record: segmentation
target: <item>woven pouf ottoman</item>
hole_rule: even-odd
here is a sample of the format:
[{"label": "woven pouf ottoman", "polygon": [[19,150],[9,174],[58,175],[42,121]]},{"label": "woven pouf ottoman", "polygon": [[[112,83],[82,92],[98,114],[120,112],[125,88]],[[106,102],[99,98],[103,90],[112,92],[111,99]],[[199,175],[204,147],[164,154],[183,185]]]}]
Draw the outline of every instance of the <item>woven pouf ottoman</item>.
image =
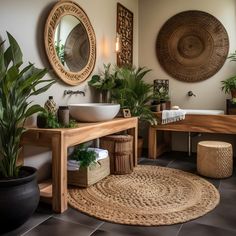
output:
[{"label": "woven pouf ottoman", "polygon": [[197,150],[197,170],[199,174],[207,177],[216,178],[225,178],[231,176],[233,171],[233,157],[232,146],[230,143],[218,141],[202,141],[198,143]]}]

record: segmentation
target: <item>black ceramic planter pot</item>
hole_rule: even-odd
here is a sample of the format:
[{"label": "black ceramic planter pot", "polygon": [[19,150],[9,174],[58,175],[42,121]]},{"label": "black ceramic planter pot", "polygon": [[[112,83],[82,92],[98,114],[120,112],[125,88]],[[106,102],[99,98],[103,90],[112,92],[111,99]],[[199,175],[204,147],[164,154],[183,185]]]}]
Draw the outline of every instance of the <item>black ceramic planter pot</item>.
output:
[{"label": "black ceramic planter pot", "polygon": [[38,186],[36,178],[36,169],[32,167],[23,166],[20,171],[25,173],[25,177],[15,179],[3,180],[0,179],[0,222],[1,226],[0,229],[0,233],[7,232],[16,228],[26,222],[29,217],[33,214],[36,209],[38,205],[40,195]]}]

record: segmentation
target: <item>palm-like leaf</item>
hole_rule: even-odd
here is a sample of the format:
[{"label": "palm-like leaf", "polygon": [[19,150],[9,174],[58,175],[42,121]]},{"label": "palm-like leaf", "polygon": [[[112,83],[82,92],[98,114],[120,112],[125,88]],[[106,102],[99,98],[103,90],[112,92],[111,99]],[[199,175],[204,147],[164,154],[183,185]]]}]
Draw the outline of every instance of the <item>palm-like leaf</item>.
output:
[{"label": "palm-like leaf", "polygon": [[20,68],[23,63],[22,60],[22,52],[16,40],[8,33],[7,33],[9,44],[10,46],[4,51],[0,43],[0,131],[0,145],[1,149],[0,154],[0,176],[9,177],[13,177],[18,175],[19,168],[16,164],[21,147],[20,146],[20,139],[22,134],[25,130],[23,126],[26,119],[30,116],[37,112],[44,110],[40,105],[33,105],[29,99],[31,96],[40,94],[47,90],[55,81],[51,80],[44,80],[43,78],[47,71],[48,70],[35,68],[31,63],[22,69]]}]

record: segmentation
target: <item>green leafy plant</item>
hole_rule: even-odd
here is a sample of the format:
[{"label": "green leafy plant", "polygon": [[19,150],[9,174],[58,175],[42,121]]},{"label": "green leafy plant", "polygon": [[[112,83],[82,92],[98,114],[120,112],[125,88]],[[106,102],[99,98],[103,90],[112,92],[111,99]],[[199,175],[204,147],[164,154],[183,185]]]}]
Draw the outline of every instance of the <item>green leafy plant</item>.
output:
[{"label": "green leafy plant", "polygon": [[117,80],[115,88],[111,92],[112,100],[117,102],[121,104],[121,108],[125,108],[130,110],[132,116],[137,116],[141,120],[146,121],[152,124],[156,122],[156,118],[150,109],[150,102],[154,97],[155,95],[153,91],[153,86],[147,83],[143,80],[145,75],[152,70],[143,67],[135,68],[131,68],[123,67],[121,68],[117,68]]},{"label": "green leafy plant", "polygon": [[33,114],[44,110],[39,104],[32,105],[31,97],[38,95],[46,91],[55,81],[53,80],[48,80],[42,79],[47,72],[47,69],[38,69],[31,63],[23,68],[21,69],[23,63],[22,58],[23,57],[22,52],[18,44],[11,34],[7,32],[9,47],[4,51],[4,42],[0,43],[0,131],[0,176],[7,178],[18,177],[20,166],[17,166],[17,159],[21,149],[20,144],[20,139],[22,134],[25,130],[24,125],[26,119]]},{"label": "green leafy plant", "polygon": [[44,121],[44,126],[41,128],[75,128],[77,125],[76,121],[71,119],[70,120],[68,125],[64,125],[59,122],[57,116],[51,112],[45,111],[38,114],[38,118]]},{"label": "green leafy plant", "polygon": [[65,46],[59,41],[60,42],[55,41],[55,49],[58,57],[63,65],[65,64]]},{"label": "green leafy plant", "polygon": [[224,93],[229,93],[233,90],[236,89],[236,76],[232,76],[234,77],[231,77],[223,81],[221,81],[222,85],[222,89],[221,87],[222,91],[226,92]]},{"label": "green leafy plant", "polygon": [[87,167],[92,164],[96,164],[96,155],[95,151],[91,150],[87,150],[89,149],[82,144],[80,145],[75,147],[74,151],[73,152],[70,156],[71,161],[72,160],[75,160],[80,162],[80,166],[83,167]]},{"label": "green leafy plant", "polygon": [[95,88],[101,92],[103,96],[103,102],[109,102],[107,101],[111,99],[108,98],[108,92],[112,90],[116,87],[116,76],[117,72],[114,70],[112,70],[111,64],[105,65],[104,63],[104,72],[101,73],[101,75],[93,75],[91,80],[87,83],[91,86]]},{"label": "green leafy plant", "polygon": [[[236,98],[236,75],[233,76],[225,80],[221,81],[222,85],[221,89],[226,93],[231,93],[232,97],[232,98]],[[229,59],[231,60],[229,61],[234,61],[235,63],[236,59],[236,50],[233,54],[232,52],[228,58]]]}]

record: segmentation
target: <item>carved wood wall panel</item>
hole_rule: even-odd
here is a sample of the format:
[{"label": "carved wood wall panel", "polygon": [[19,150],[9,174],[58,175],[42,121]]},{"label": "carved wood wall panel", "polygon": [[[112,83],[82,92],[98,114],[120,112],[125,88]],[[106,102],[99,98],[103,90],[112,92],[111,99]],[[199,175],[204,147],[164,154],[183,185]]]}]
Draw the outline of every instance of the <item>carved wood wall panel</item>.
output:
[{"label": "carved wood wall panel", "polygon": [[227,57],[229,48],[229,41],[227,32],[221,22],[213,16],[205,12],[197,11],[185,11],[187,12],[182,12],[170,18],[162,27],[158,35],[156,45],[156,51],[158,59],[161,65],[166,72],[173,77],[179,80],[187,82],[195,82],[204,80],[214,75],[223,65]]},{"label": "carved wood wall panel", "polygon": [[117,55],[117,64],[119,67],[124,66],[132,66],[133,62],[133,13],[125,7],[119,3],[117,3],[117,33],[120,35],[121,39],[121,50]]}]

